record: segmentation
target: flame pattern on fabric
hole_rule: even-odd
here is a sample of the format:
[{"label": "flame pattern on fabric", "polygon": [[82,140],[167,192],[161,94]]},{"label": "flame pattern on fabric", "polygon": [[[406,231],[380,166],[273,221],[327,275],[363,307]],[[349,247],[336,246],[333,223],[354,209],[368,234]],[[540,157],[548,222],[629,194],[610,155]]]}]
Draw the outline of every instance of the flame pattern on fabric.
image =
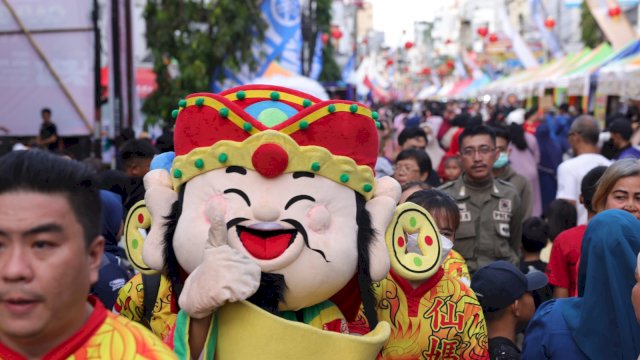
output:
[{"label": "flame pattern on fabric", "polygon": [[[489,359],[487,331],[481,307],[473,291],[458,279],[446,274],[443,269],[415,289],[405,280],[392,272],[383,280],[372,285],[377,301],[377,313],[379,321],[388,321],[391,325],[391,335],[377,359],[395,360],[424,359],[428,360],[443,359],[451,360],[472,359]],[[367,322],[361,310],[356,322]]]}]

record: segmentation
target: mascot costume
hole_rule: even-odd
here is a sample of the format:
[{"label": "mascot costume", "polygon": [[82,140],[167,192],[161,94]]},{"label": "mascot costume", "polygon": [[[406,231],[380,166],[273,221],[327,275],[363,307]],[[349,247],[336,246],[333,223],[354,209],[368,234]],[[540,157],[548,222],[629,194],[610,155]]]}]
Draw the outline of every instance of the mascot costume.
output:
[{"label": "mascot costume", "polygon": [[[145,212],[138,212],[136,221],[128,221],[141,229],[149,226],[147,235],[128,239],[129,255],[138,268],[146,272],[161,271],[170,281],[180,309],[176,322],[168,338],[180,358],[229,359],[298,359],[374,359],[389,336],[389,324],[376,320],[375,299],[370,283],[384,279],[388,273],[390,261],[384,237],[400,194],[399,184],[390,178],[375,179],[374,170],[378,150],[377,114],[360,104],[340,100],[322,101],[303,93],[275,86],[249,85],[228,90],[219,94],[201,93],[188,96],[173,113],[175,119],[175,153],[161,154],[152,161],[152,169],[145,177]],[[358,296],[356,308],[362,302],[364,315],[372,330],[363,336],[353,335],[354,330],[343,314],[353,301],[344,300],[353,293]],[[336,307],[329,299],[339,297]]]}]

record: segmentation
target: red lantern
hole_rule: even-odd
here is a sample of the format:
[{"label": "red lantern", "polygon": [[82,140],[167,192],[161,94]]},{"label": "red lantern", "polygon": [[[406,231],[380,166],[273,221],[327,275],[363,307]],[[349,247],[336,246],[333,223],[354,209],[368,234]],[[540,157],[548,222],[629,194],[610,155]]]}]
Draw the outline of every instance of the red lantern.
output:
[{"label": "red lantern", "polygon": [[337,27],[334,27],[331,31],[331,35],[334,39],[339,40],[343,35],[342,31]]},{"label": "red lantern", "polygon": [[429,67],[425,67],[421,70],[420,74],[426,76],[427,76],[431,75],[431,69]]},{"label": "red lantern", "polygon": [[492,34],[490,35],[489,36],[489,41],[492,42],[492,43],[497,41],[498,40],[498,36],[496,34]]},{"label": "red lantern", "polygon": [[478,35],[483,38],[487,36],[488,34],[488,28],[484,26],[480,27],[477,30]]},{"label": "red lantern", "polygon": [[619,5],[615,5],[617,6],[610,7],[608,10],[608,15],[613,18],[617,17],[621,15],[621,9]]},{"label": "red lantern", "polygon": [[364,38],[362,41],[363,46],[364,45],[368,45],[368,38]]},{"label": "red lantern", "polygon": [[545,27],[550,30],[554,28],[556,24],[555,20],[550,16],[545,20],[544,25]]},{"label": "red lantern", "polygon": [[455,66],[455,64],[453,60],[449,59],[446,61],[446,65],[448,69],[453,69]]},{"label": "red lantern", "polygon": [[411,42],[409,41],[405,43],[404,46],[406,50],[412,49],[411,48],[415,45]]},{"label": "red lantern", "polygon": [[453,41],[449,38],[447,38],[444,43],[446,44],[444,45],[448,45],[452,43]]},{"label": "red lantern", "polygon": [[321,40],[324,46],[325,45],[328,43],[329,39],[329,35],[325,33],[322,33],[321,36]]},{"label": "red lantern", "polygon": [[388,67],[394,64],[394,60],[392,59],[387,59],[386,64],[387,68]]}]

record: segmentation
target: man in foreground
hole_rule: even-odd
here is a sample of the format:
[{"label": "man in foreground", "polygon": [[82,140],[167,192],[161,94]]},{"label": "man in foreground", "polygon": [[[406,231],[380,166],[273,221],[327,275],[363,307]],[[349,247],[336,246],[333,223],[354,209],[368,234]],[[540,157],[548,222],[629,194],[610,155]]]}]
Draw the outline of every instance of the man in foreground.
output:
[{"label": "man in foreground", "polygon": [[133,358],[138,356],[151,359],[170,359],[175,357],[165,345],[141,326],[109,313],[95,297],[87,298],[91,284],[97,281],[99,268],[105,242],[100,233],[101,206],[97,184],[91,171],[81,164],[38,150],[31,150],[11,153],[0,159],[0,359],[24,359],[47,358],[55,359],[95,357],[105,359]]}]

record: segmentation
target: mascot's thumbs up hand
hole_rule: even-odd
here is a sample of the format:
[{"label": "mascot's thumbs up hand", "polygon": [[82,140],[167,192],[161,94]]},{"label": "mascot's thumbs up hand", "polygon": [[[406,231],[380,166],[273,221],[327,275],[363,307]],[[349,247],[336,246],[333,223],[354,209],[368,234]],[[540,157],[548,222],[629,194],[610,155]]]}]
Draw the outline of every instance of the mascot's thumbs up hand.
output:
[{"label": "mascot's thumbs up hand", "polygon": [[180,307],[193,318],[203,318],[209,315],[218,308],[228,302],[233,302],[245,300],[256,292],[260,284],[261,270],[257,264],[245,255],[232,248],[228,244],[226,224],[224,220],[224,209],[218,208],[208,208],[207,213],[211,221],[209,235],[201,264],[187,278],[179,300]]}]

